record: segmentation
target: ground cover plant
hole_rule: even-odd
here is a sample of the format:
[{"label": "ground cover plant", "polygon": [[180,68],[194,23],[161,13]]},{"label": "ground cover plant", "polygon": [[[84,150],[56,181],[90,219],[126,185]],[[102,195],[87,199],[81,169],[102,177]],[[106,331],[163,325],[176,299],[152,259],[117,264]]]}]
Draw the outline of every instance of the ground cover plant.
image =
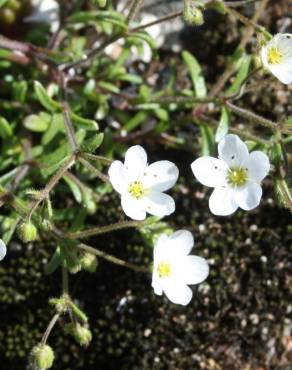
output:
[{"label": "ground cover plant", "polygon": [[227,1],[220,0],[142,1],[78,0],[74,1],[0,0],[0,259],[1,318],[0,327],[0,358],[3,369],[258,369],[289,369],[291,365],[291,215],[292,205],[290,172],[292,125],[292,36],[291,8],[286,1],[259,0]]}]

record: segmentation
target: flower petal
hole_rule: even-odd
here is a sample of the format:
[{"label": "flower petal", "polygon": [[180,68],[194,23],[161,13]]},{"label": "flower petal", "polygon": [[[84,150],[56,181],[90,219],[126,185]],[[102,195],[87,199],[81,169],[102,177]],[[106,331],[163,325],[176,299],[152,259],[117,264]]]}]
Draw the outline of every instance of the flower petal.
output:
[{"label": "flower petal", "polygon": [[188,256],[181,259],[178,263],[177,269],[177,273],[180,275],[180,279],[184,281],[184,283],[189,284],[198,284],[205,280],[209,273],[209,266],[207,262],[204,258],[197,256]]},{"label": "flower petal", "polygon": [[247,161],[244,165],[245,168],[247,168],[249,178],[257,182],[261,182],[267,175],[269,171],[270,167],[269,159],[267,155],[260,151],[253,151],[252,154],[251,152]]},{"label": "flower petal", "polygon": [[161,280],[158,275],[156,271],[157,270],[153,270],[152,279],[152,284],[151,284],[154,290],[155,294],[160,295],[162,295],[162,289]]},{"label": "flower petal", "polygon": [[255,208],[259,205],[262,195],[262,189],[260,185],[254,182],[249,182],[249,184],[243,189],[239,189],[236,191],[234,193],[235,200],[239,207],[247,211]]},{"label": "flower petal", "polygon": [[194,245],[194,240],[193,236],[191,232],[186,230],[179,230],[175,232],[169,237],[168,244],[170,244],[175,252],[180,255],[188,255],[193,247]]},{"label": "flower petal", "polygon": [[186,305],[191,301],[192,297],[193,294],[191,289],[185,284],[178,280],[174,279],[164,279],[163,278],[162,283],[163,290],[168,299],[172,302],[176,304]]},{"label": "flower petal", "polygon": [[227,163],[229,167],[240,166],[247,160],[248,156],[248,149],[246,145],[237,135],[230,134],[221,139],[218,145],[219,159],[223,160]]},{"label": "flower petal", "polygon": [[165,191],[169,189],[174,186],[178,178],[179,174],[179,170],[175,164],[166,160],[162,160],[164,161],[159,161],[152,164],[148,166],[147,170],[145,172],[146,175],[143,179],[143,183],[146,187],[161,191]]},{"label": "flower petal", "polygon": [[219,188],[215,188],[210,197],[209,202],[209,207],[211,212],[215,215],[225,216],[229,215],[233,213],[237,210],[238,206],[235,201],[234,199],[233,190],[227,187],[217,187]]},{"label": "flower petal", "polygon": [[120,193],[124,192],[126,189],[127,184],[126,177],[126,172],[123,163],[120,161],[114,161],[110,166],[108,172],[111,184],[116,191]]},{"label": "flower petal", "polygon": [[287,63],[279,65],[269,65],[268,68],[270,71],[278,80],[284,84],[288,84],[292,83],[292,69],[291,65],[292,61],[292,57],[291,59],[290,57],[288,61],[287,59]]},{"label": "flower petal", "polygon": [[145,150],[144,150],[142,146],[136,145],[137,146],[133,146],[128,149],[125,155],[125,159],[124,163],[127,174],[127,177],[129,181],[136,180],[142,175],[145,170],[147,166],[147,154]]},{"label": "flower petal", "polygon": [[199,158],[190,165],[194,175],[199,182],[206,186],[215,187],[226,184],[226,173],[228,170],[226,163],[219,159],[208,156],[204,156]]},{"label": "flower petal", "polygon": [[154,266],[158,260],[162,260],[168,253],[169,249],[169,236],[166,234],[161,234],[158,238],[155,244],[153,252]]},{"label": "flower petal", "polygon": [[6,255],[7,251],[7,249],[6,244],[2,241],[4,240],[0,239],[0,261],[3,260]]},{"label": "flower petal", "polygon": [[127,216],[134,220],[144,220],[146,217],[146,212],[141,201],[135,199],[126,193],[122,195],[121,200],[121,204],[124,211]]},{"label": "flower petal", "polygon": [[168,195],[161,192],[155,191],[151,191],[151,192],[147,197],[143,198],[143,203],[145,207],[144,209],[150,214],[156,216],[161,217],[169,215],[175,211],[175,203],[172,197]]}]

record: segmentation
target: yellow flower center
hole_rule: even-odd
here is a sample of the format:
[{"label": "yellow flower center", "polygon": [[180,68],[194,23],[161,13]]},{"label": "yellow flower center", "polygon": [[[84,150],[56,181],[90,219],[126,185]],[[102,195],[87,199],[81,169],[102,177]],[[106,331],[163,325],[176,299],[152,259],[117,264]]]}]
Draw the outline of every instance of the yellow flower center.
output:
[{"label": "yellow flower center", "polygon": [[245,184],[247,180],[247,171],[245,168],[241,168],[237,167],[238,168],[233,168],[228,171],[227,178],[227,182],[231,185],[235,187],[241,186]]},{"label": "yellow flower center", "polygon": [[129,194],[133,197],[137,199],[141,199],[145,194],[146,193],[146,189],[145,189],[140,181],[135,181],[129,185],[128,190]]},{"label": "yellow flower center", "polygon": [[170,276],[172,272],[171,265],[167,262],[165,261],[163,261],[159,263],[157,268],[158,274],[160,278],[168,277]]},{"label": "yellow flower center", "polygon": [[283,55],[279,50],[279,49],[275,47],[270,47],[272,48],[269,48],[267,57],[268,63],[273,65],[282,63]]}]

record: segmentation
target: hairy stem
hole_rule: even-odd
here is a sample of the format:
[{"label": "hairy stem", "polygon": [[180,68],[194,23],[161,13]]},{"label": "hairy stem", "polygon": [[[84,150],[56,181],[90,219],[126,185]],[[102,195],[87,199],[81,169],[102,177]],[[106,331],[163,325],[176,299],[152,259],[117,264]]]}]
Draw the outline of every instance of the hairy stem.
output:
[{"label": "hairy stem", "polygon": [[56,313],[52,318],[42,338],[41,343],[43,345],[45,345],[49,336],[51,332],[58,320],[60,316],[60,313]]},{"label": "hairy stem", "polygon": [[83,164],[83,166],[89,170],[91,172],[97,177],[101,179],[101,180],[105,182],[110,183],[108,176],[105,175],[85,159],[81,157],[80,159],[79,157],[79,162]]},{"label": "hairy stem", "polygon": [[110,254],[104,252],[100,250],[87,245],[82,243],[76,245],[77,247],[78,248],[90,253],[94,254],[99,257],[104,259],[110,262],[133,270],[137,272],[149,273],[150,271],[148,267],[140,266],[133,264],[118,258]]},{"label": "hairy stem", "polygon": [[123,221],[125,222],[120,222],[104,226],[92,228],[85,230],[71,233],[67,233],[66,236],[70,239],[79,239],[86,238],[92,236],[106,233],[126,228],[135,228],[143,225],[143,222],[139,221]]}]

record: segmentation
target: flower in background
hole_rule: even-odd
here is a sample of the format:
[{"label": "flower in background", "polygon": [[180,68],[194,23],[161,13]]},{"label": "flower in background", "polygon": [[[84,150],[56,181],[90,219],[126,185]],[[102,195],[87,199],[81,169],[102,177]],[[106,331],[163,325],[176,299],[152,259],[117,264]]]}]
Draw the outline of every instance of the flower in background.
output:
[{"label": "flower in background", "polygon": [[6,255],[7,251],[6,244],[2,241],[4,240],[0,239],[0,261],[3,260]]},{"label": "flower in background", "polygon": [[140,145],[129,147],[125,155],[125,160],[124,164],[120,161],[114,161],[109,168],[109,175],[112,185],[117,192],[121,194],[121,205],[126,215],[135,220],[144,220],[146,217],[146,212],[152,215],[161,217],[172,214],[175,209],[175,204],[173,198],[163,192],[174,186],[178,178],[179,171],[177,167],[171,162],[165,160],[156,162],[150,165],[147,164],[147,155],[145,151]]},{"label": "flower in background", "polygon": [[191,164],[192,171],[199,182],[206,186],[215,188],[209,200],[209,206],[212,214],[224,216],[234,213],[239,207],[247,211],[253,209],[259,205],[262,195],[261,181],[265,178],[269,171],[270,165],[268,157],[262,151],[254,151],[249,154],[246,144],[236,135],[230,134],[221,139],[218,145],[219,159],[208,156],[200,157]]},{"label": "flower in background", "polygon": [[189,231],[183,230],[179,230],[170,235],[162,234],[158,239],[154,248],[153,263],[152,286],[156,295],[160,295],[165,294],[170,301],[176,304],[187,305],[192,298],[193,293],[188,285],[198,284],[204,281],[207,277],[209,273],[209,266],[206,260],[200,256],[189,255],[194,245],[194,240],[192,235]]},{"label": "flower in background", "polygon": [[49,23],[51,31],[54,32],[58,29],[60,22],[60,17],[59,13],[60,11],[58,2],[54,0],[31,0],[31,4],[33,8],[33,13],[24,19],[26,22],[41,23]]},{"label": "flower in background", "polygon": [[285,33],[284,35],[279,33],[274,36],[266,45],[262,47],[261,53],[261,57],[263,65],[284,84],[288,84],[292,83],[292,34]]}]

